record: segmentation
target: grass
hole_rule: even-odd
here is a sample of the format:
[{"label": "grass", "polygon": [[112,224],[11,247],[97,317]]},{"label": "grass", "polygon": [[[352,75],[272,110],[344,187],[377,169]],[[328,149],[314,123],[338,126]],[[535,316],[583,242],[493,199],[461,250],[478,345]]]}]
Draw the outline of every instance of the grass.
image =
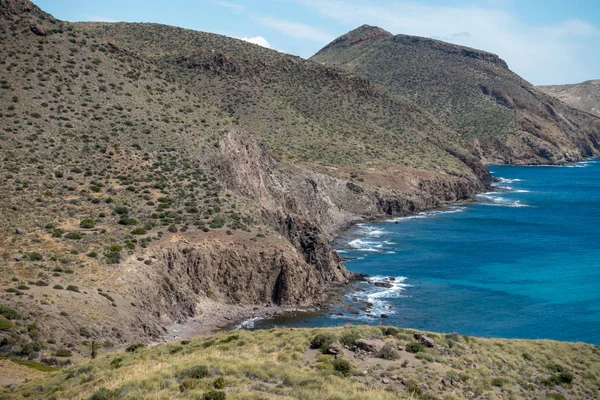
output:
[{"label": "grass", "polygon": [[54,372],[59,370],[59,368],[54,367],[43,364],[35,361],[19,359],[20,358],[12,358],[0,357],[0,359],[5,360],[9,360],[14,363],[20,365],[39,371],[44,372]]},{"label": "grass", "polygon": [[[342,358],[338,360],[310,349],[312,339],[321,333],[339,338],[351,330],[363,338],[382,338],[388,343],[405,344],[414,331],[401,329],[394,335],[384,336],[384,330],[377,327],[351,327],[315,329],[274,329],[266,331],[243,331],[232,335],[226,332],[209,337],[139,349],[135,353],[119,352],[105,355],[99,359],[72,366],[1,392],[4,398],[63,399],[113,398],[160,399],[197,399],[217,391],[225,394],[227,399],[354,399],[369,400],[392,399],[461,399],[469,393],[477,397],[490,399],[513,398],[529,399],[556,398],[574,399],[595,398],[600,394],[600,348],[591,345],[546,341],[487,339],[428,333],[436,342],[436,348],[424,350],[435,357],[436,361],[419,360],[403,350],[398,360],[355,359],[349,349]],[[544,381],[554,374],[570,372],[574,378],[569,382],[561,381],[550,387]],[[443,380],[455,382],[451,391],[439,383]],[[533,354],[533,360],[524,359],[523,353]]]}]

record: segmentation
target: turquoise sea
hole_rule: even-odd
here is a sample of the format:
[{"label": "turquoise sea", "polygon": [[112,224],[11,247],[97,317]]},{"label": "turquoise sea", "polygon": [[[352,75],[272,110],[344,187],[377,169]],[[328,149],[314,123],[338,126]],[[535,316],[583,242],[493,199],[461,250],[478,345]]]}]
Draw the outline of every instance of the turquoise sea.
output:
[{"label": "turquoise sea", "polygon": [[[356,315],[342,308],[325,314],[298,318],[283,318],[257,323],[261,328],[272,325],[303,326],[323,326],[353,323],[385,324],[426,330],[492,337],[519,338],[543,338],[600,344],[600,160],[592,160],[569,166],[551,167],[494,166],[489,169],[498,180],[492,192],[479,195],[475,202],[404,218],[370,224],[362,224],[337,240],[337,248],[349,270],[367,274],[371,277],[346,294],[346,302]],[[372,308],[359,310],[360,300],[372,303]],[[380,282],[387,287],[373,286],[373,282]]]}]

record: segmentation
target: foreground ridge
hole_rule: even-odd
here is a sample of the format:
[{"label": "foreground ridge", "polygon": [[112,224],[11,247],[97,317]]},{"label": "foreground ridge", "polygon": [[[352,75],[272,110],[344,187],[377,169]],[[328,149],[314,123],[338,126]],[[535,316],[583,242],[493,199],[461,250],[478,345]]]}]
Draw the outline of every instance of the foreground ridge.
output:
[{"label": "foreground ridge", "polygon": [[133,346],[124,351],[100,355],[99,359],[68,368],[28,382],[13,390],[5,389],[2,393],[3,398],[58,399],[119,399],[124,398],[147,399],[321,399],[330,398],[371,400],[382,399],[509,399],[596,399],[599,393],[600,348],[592,345],[549,341],[486,339],[450,334],[425,333],[391,327],[346,326],[342,328],[302,329],[273,329],[266,331],[235,331],[148,348]]}]

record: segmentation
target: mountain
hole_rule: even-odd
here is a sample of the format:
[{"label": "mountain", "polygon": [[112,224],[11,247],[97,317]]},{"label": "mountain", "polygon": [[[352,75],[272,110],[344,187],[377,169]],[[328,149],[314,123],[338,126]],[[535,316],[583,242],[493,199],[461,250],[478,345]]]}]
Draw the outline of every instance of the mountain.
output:
[{"label": "mountain", "polygon": [[600,119],[570,107],[553,97],[549,96],[511,71],[503,60],[493,54],[432,39],[403,35],[393,35],[379,28],[365,25],[336,39],[317,53],[310,59],[325,66],[339,68],[366,78],[393,94],[412,100],[458,133],[486,163],[560,163],[580,160],[585,157],[599,155]]},{"label": "mountain", "polygon": [[0,0],[0,241],[2,273],[0,277],[0,353],[37,360],[68,346],[73,350],[84,348],[83,340],[102,339],[107,346],[161,339],[176,324],[194,320],[205,329],[230,324],[233,320],[276,308],[318,305],[332,286],[348,284],[354,277],[344,267],[331,245],[335,235],[356,221],[413,213],[470,197],[488,186],[492,178],[480,160],[471,154],[462,138],[413,101],[382,90],[364,78],[228,37],[154,24],[71,23],[57,20],[26,0]]},{"label": "mountain", "polygon": [[572,107],[582,110],[600,117],[600,80],[590,80],[581,83],[575,84],[560,85],[538,86],[538,89],[546,93],[559,99]]}]

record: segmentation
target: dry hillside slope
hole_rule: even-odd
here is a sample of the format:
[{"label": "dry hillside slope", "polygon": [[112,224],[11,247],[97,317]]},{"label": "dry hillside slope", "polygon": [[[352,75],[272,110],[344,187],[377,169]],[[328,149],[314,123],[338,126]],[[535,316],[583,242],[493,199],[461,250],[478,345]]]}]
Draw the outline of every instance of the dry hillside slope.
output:
[{"label": "dry hillside slope", "polygon": [[378,84],[390,93],[406,97],[418,104],[458,133],[486,163],[523,163],[546,164],[570,162],[600,154],[600,118],[570,107],[559,100],[546,94],[512,72],[504,61],[494,54],[426,38],[403,35],[393,35],[379,28],[365,25],[338,38],[314,55],[311,59],[325,66],[340,68],[366,78]]},{"label": "dry hillside slope", "polygon": [[413,102],[383,92],[365,79],[227,37],[152,24],[71,23],[57,20],[26,0],[0,0],[0,244],[0,352],[11,356],[56,362],[55,354],[85,354],[87,340],[102,339],[104,346],[159,339],[171,324],[214,313],[222,318],[235,307],[306,306],[319,302],[328,285],[344,284],[353,278],[331,247],[333,236],[353,221],[412,213],[470,197],[490,184],[489,173],[456,134]]},{"label": "dry hillside slope", "polygon": [[591,80],[576,84],[558,85],[538,86],[538,89],[546,93],[559,99],[572,107],[580,109],[600,117],[600,80]]}]

